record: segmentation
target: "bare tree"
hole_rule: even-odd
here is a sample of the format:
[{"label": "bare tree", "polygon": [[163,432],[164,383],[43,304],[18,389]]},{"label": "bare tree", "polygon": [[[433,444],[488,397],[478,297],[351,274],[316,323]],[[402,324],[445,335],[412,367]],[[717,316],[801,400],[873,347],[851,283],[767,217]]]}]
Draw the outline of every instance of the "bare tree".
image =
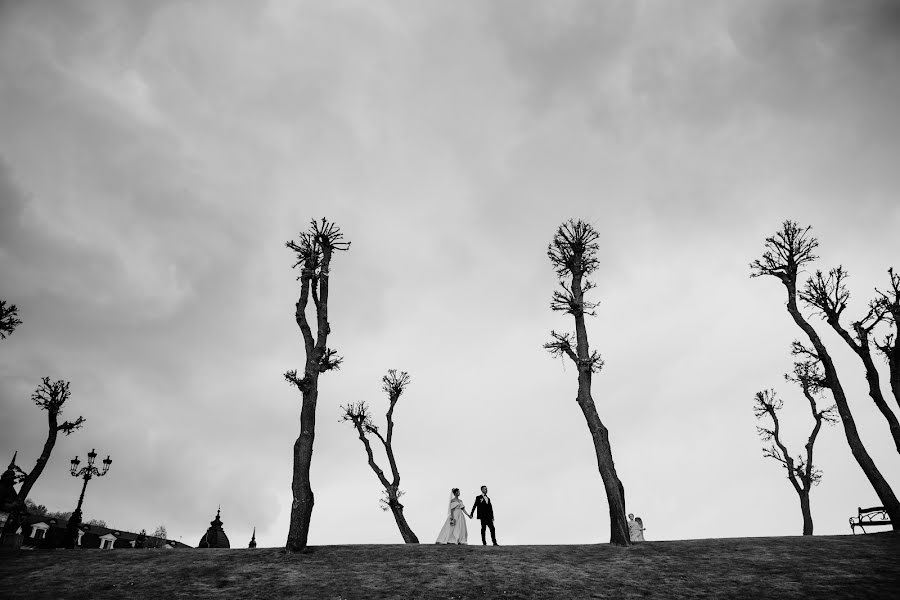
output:
[{"label": "bare tree", "polygon": [[0,339],[4,339],[11,335],[18,325],[19,325],[23,322],[18,319],[18,308],[15,304],[8,305],[6,301],[0,299]]},{"label": "bare tree", "polygon": [[877,348],[882,352],[889,366],[889,379],[893,395],[896,403],[900,405],[900,275],[891,268],[887,271],[890,279],[890,288],[884,292],[876,290],[877,297],[873,303],[875,310],[882,314],[884,322],[892,329],[885,335],[881,343],[876,343]]},{"label": "bare tree", "polygon": [[[407,522],[403,513],[403,506],[398,500],[403,493],[400,489],[400,477],[392,445],[394,425],[393,414],[396,403],[410,382],[410,376],[405,372],[398,372],[391,368],[382,379],[382,389],[388,395],[389,405],[386,415],[386,428],[384,436],[377,426],[373,423],[368,405],[362,401],[342,406],[343,412],[342,421],[350,422],[356,430],[366,452],[369,465],[375,473],[384,488],[384,494],[381,501],[384,510],[391,510],[405,543],[420,543]],[[391,479],[389,480],[374,459],[373,451],[367,434],[373,435],[381,442],[388,460],[391,471]]]},{"label": "bare tree", "polygon": [[895,530],[900,530],[900,503],[890,486],[875,464],[861,440],[843,388],[834,363],[819,335],[798,308],[797,282],[799,271],[806,265],[817,259],[814,252],[818,245],[817,239],[809,234],[810,227],[802,228],[794,221],[783,221],[782,228],[775,235],[766,239],[766,249],[762,257],[751,263],[751,278],[766,275],[775,277],[781,281],[787,291],[787,309],[795,324],[804,332],[811,343],[812,349],[795,343],[796,354],[800,354],[821,364],[824,371],[821,387],[830,389],[842,422],[846,438],[852,454],[871,484],[891,519]]},{"label": "bare tree", "polygon": [[592,374],[600,372],[603,362],[598,352],[590,350],[585,323],[585,315],[593,316],[597,303],[585,300],[585,294],[596,286],[586,278],[598,268],[598,232],[587,222],[570,219],[558,228],[548,248],[547,254],[559,279],[559,289],[553,292],[550,309],[572,315],[575,321],[575,334],[551,331],[551,341],[543,345],[554,357],[568,357],[576,366],[578,378],[578,391],[576,400],[583,413],[593,440],[599,470],[607,497],[610,521],[610,542],[619,545],[631,545],[626,515],[624,488],[616,472],[607,429],[600,418],[591,394]]},{"label": "bare tree", "polygon": [[73,421],[58,422],[63,411],[63,407],[70,396],[70,383],[62,380],[51,382],[49,377],[43,377],[42,382],[31,396],[32,401],[43,410],[47,411],[48,427],[48,433],[42,452],[31,471],[27,473],[17,466],[13,467],[18,473],[21,484],[14,507],[7,522],[5,534],[12,533],[18,526],[19,518],[25,509],[27,498],[48,462],[60,432],[67,435],[82,427],[85,421],[84,417],[80,416]]},{"label": "bare tree", "polygon": [[795,363],[793,374],[786,374],[785,378],[798,384],[809,404],[814,421],[814,425],[805,446],[806,456],[799,455],[796,459],[792,458],[782,439],[777,411],[781,409],[783,404],[773,390],[764,390],[755,394],[754,415],[759,419],[769,416],[773,423],[773,428],[757,427],[757,431],[763,440],[774,442],[769,446],[763,448],[763,455],[781,463],[788,473],[788,479],[799,497],[803,522],[803,535],[813,535],[813,523],[810,506],[810,493],[813,485],[818,485],[823,473],[813,465],[813,448],[823,422],[833,423],[837,421],[835,405],[820,410],[817,405],[816,396],[821,393],[822,375],[818,365],[812,361],[802,361]]},{"label": "bare tree", "polygon": [[[863,317],[851,323],[853,333],[841,324],[840,319],[848,304],[850,293],[845,284],[848,274],[841,265],[824,274],[820,271],[816,271],[815,275],[807,280],[804,288],[799,295],[802,300],[814,309],[854,352],[863,363],[870,396],[888,423],[889,429],[894,441],[896,450],[900,453],[900,421],[895,413],[887,403],[881,389],[880,376],[873,359],[870,342],[873,329],[891,315],[887,309],[888,303],[884,302],[885,294],[870,303],[868,311]],[[893,270],[888,270],[891,275],[893,280]],[[892,341],[897,336],[891,336]]]},{"label": "bare tree", "polygon": [[[285,379],[301,391],[302,403],[300,422],[301,431],[294,445],[293,476],[292,486],[293,498],[289,530],[286,546],[289,551],[299,551],[306,547],[314,500],[310,482],[310,471],[315,433],[315,413],[318,396],[318,378],[321,373],[339,368],[342,360],[327,344],[330,327],[328,317],[329,283],[331,263],[334,251],[348,250],[350,243],[343,241],[343,235],[338,227],[323,218],[321,222],[311,221],[310,229],[300,234],[299,242],[289,241],[285,245],[295,253],[297,260],[293,267],[300,267],[301,295],[296,303],[295,320],[302,333],[306,358],[302,378],[295,369],[285,373]],[[316,334],[313,333],[305,311],[312,296],[316,317]]]}]

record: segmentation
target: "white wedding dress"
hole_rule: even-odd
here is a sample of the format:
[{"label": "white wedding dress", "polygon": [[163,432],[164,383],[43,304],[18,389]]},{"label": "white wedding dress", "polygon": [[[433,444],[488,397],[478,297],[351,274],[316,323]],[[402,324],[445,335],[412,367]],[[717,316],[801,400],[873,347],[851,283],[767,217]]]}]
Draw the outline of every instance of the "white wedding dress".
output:
[{"label": "white wedding dress", "polygon": [[645,541],[643,534],[644,528],[642,527],[642,523],[638,522],[636,518],[635,520],[628,521],[630,538],[632,542],[641,542]]},{"label": "white wedding dress", "polygon": [[[465,508],[463,502],[458,498],[455,497],[451,499],[448,510],[448,516],[442,528],[436,541],[437,544],[467,544],[467,529]],[[450,524],[452,519],[455,524]]]}]

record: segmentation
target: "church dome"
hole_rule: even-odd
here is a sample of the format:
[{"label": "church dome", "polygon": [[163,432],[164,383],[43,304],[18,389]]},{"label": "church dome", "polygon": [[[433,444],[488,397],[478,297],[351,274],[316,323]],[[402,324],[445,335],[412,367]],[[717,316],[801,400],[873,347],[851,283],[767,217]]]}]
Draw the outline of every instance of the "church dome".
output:
[{"label": "church dome", "polygon": [[222,527],[223,523],[220,519],[220,509],[219,509],[214,520],[209,523],[211,525],[201,539],[198,545],[199,548],[230,548],[230,543]]}]

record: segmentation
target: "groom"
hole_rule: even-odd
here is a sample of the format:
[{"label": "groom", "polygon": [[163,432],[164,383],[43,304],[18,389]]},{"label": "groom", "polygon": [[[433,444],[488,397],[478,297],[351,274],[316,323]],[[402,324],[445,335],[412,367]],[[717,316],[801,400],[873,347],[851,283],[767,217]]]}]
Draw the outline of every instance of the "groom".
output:
[{"label": "groom", "polygon": [[483,545],[486,545],[485,530],[489,527],[493,545],[498,546],[495,533],[493,506],[488,494],[488,488],[482,485],[481,490],[482,494],[477,496],[474,504],[470,512],[469,517],[471,518],[473,513],[477,510],[477,517],[481,523],[481,534]]}]

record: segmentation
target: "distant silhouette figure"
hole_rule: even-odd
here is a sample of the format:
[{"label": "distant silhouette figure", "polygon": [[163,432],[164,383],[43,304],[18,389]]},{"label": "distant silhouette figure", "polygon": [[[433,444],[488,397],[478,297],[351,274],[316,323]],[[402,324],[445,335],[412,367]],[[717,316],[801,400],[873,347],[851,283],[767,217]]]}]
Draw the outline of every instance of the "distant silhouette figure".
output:
[{"label": "distant silhouette figure", "polygon": [[435,543],[440,544],[467,544],[467,525],[463,517],[472,518],[465,512],[464,503],[459,497],[460,492],[458,488],[452,488],[448,511],[448,516]]},{"label": "distant silhouette figure", "polygon": [[483,545],[487,545],[485,536],[486,528],[490,529],[491,536],[493,545],[498,546],[495,533],[493,504],[487,494],[488,490],[487,486],[482,486],[481,489],[482,494],[476,497],[476,500],[469,514],[470,518],[477,510],[477,517],[481,523],[481,536]]},{"label": "distant silhouette figure", "polygon": [[643,534],[644,528],[641,517],[635,518],[633,514],[629,513],[628,518],[629,533],[632,542],[641,542],[645,541]]}]

